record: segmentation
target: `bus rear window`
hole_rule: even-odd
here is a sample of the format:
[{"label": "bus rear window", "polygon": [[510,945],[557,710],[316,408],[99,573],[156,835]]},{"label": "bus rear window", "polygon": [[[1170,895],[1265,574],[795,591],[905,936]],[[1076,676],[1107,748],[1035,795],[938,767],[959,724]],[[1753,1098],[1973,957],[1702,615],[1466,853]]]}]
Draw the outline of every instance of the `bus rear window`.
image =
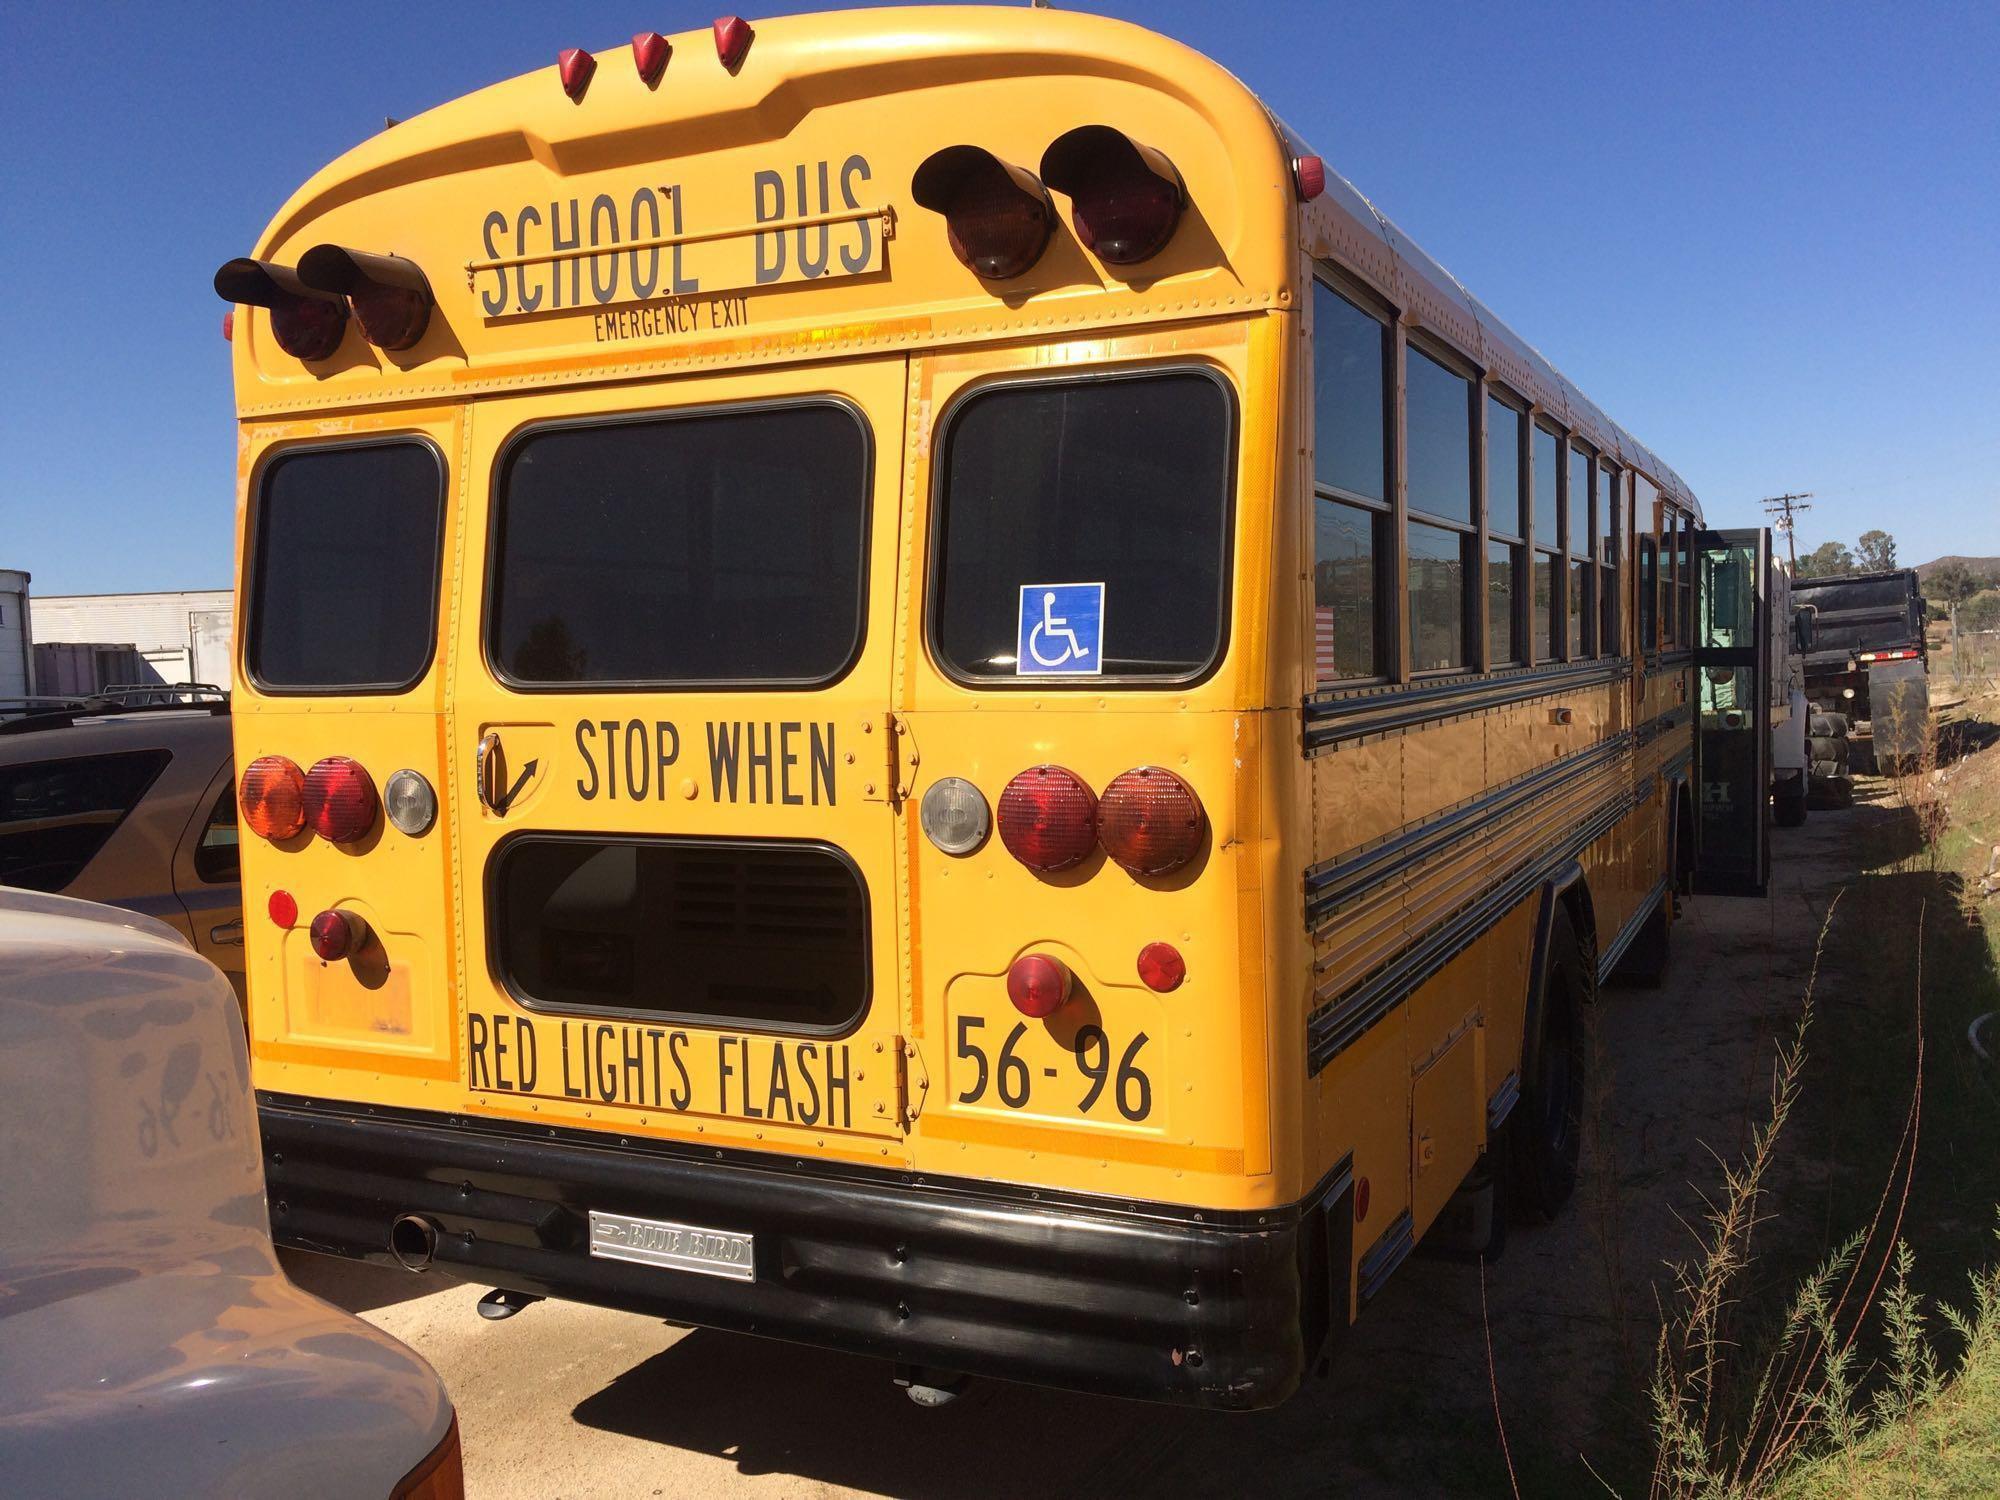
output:
[{"label": "bus rear window", "polygon": [[932,621],[935,651],[948,673],[989,684],[1018,680],[1046,688],[1053,679],[1018,671],[1024,611],[1047,585],[1100,586],[1101,667],[1092,676],[1186,681],[1203,675],[1221,655],[1225,632],[1234,428],[1232,396],[1219,379],[1192,371],[1142,376],[1100,377],[994,388],[966,399],[951,415],[943,439]]},{"label": "bus rear window", "polygon": [[826,845],[670,838],[527,835],[505,844],[496,860],[490,928],[496,970],[529,1006],[768,1030],[826,1034],[848,1030],[863,1014],[869,991],[867,903],[860,876],[850,860]]},{"label": "bus rear window", "polygon": [[428,443],[404,441],[360,446],[292,450],[273,459],[264,470],[258,502],[247,659],[251,676],[265,689],[278,692],[399,692],[417,683],[428,669],[435,645],[444,476],[441,461]]},{"label": "bus rear window", "polygon": [[846,406],[823,402],[554,428],[532,432],[511,448],[500,480],[488,648],[500,676],[520,685],[822,684],[841,675],[860,650],[868,517],[869,437],[860,417]]}]

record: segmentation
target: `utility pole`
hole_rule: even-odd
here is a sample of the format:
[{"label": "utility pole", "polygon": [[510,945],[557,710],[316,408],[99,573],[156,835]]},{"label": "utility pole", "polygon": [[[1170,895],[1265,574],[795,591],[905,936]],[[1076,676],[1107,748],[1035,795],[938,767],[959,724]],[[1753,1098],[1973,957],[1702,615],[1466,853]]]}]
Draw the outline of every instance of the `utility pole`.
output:
[{"label": "utility pole", "polygon": [[1811,492],[1801,493],[1789,493],[1774,497],[1768,497],[1761,501],[1764,510],[1775,518],[1774,524],[1786,537],[1792,573],[1796,575],[1795,512],[1809,510],[1811,505],[1803,503],[1813,497]]}]

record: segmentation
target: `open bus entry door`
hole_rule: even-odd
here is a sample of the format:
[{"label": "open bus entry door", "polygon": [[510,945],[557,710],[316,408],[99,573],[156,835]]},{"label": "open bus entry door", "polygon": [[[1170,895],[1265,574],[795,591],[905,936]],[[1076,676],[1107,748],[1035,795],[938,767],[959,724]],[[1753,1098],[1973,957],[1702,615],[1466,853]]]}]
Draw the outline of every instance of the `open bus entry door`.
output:
[{"label": "open bus entry door", "polygon": [[1771,535],[1766,528],[1698,532],[1696,539],[1696,623],[1694,655],[1699,701],[1695,754],[1697,796],[1695,890],[1718,894],[1763,895],[1769,882],[1769,791],[1771,783],[1771,736],[1769,723]]}]

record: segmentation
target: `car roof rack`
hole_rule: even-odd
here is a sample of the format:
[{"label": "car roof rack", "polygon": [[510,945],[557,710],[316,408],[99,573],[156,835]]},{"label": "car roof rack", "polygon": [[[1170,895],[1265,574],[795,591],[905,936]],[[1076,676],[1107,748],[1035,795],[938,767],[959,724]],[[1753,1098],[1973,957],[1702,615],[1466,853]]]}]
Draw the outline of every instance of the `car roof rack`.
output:
[{"label": "car roof rack", "polygon": [[18,717],[0,717],[0,735],[21,734],[70,727],[82,720],[135,713],[200,710],[212,716],[226,716],[230,710],[230,692],[213,684],[185,682],[169,684],[113,684],[92,694],[69,697],[21,697],[0,699],[0,715],[18,713]]}]

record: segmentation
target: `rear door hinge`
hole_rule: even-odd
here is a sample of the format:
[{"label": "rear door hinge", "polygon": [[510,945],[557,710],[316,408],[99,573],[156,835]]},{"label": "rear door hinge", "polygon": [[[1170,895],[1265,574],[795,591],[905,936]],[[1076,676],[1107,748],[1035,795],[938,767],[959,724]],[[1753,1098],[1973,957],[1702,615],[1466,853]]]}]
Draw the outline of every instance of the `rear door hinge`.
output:
[{"label": "rear door hinge", "polygon": [[928,1076],[914,1042],[910,1038],[898,1036],[895,1041],[897,1080],[897,1095],[901,1101],[902,1123],[905,1129],[919,1117],[927,1096]]},{"label": "rear door hinge", "polygon": [[[887,710],[862,720],[864,743],[863,763],[881,767],[878,774],[864,774],[862,800],[889,804],[894,809],[910,796],[919,756],[908,721]],[[866,742],[879,735],[879,743],[871,746]]]}]

